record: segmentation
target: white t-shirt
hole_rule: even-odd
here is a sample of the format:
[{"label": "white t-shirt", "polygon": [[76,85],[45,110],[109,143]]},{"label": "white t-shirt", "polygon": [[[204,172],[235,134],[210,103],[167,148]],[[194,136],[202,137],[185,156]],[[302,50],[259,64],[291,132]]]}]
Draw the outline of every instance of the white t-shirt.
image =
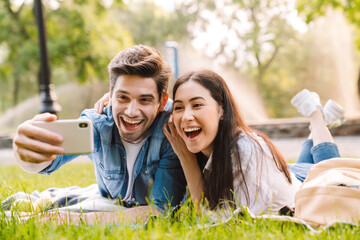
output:
[{"label": "white t-shirt", "polygon": [[[292,172],[291,174],[292,184],[289,183],[285,175],[277,167],[272,157],[272,155],[265,141],[260,137],[253,133],[256,139],[263,149],[263,153],[258,144],[253,139],[242,133],[240,135],[237,143],[240,151],[241,166],[245,176],[248,192],[249,202],[246,201],[246,196],[243,190],[243,183],[237,173],[238,171],[233,167],[233,173],[235,177],[233,185],[234,187],[234,193],[238,203],[242,206],[247,206],[251,212],[257,215],[270,212],[277,214],[278,211],[285,206],[295,207],[294,206],[295,193],[299,190],[301,183]],[[211,155],[205,167],[204,168],[209,169],[212,158]]]},{"label": "white t-shirt", "polygon": [[133,170],[136,159],[140,151],[142,146],[145,141],[145,139],[141,142],[137,144],[128,143],[128,142],[121,140],[125,149],[126,155],[126,162],[128,174],[129,175],[128,186],[127,191],[125,197],[123,197],[123,201],[127,201],[130,199],[132,191],[133,180],[134,178],[134,174]]}]

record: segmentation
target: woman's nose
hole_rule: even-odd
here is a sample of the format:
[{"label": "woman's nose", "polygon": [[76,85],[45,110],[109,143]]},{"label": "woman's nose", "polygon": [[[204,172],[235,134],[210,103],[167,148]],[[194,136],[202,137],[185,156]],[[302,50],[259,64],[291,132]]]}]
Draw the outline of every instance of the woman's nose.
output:
[{"label": "woman's nose", "polygon": [[183,120],[188,121],[194,119],[193,112],[191,109],[187,108],[185,108],[183,116]]}]

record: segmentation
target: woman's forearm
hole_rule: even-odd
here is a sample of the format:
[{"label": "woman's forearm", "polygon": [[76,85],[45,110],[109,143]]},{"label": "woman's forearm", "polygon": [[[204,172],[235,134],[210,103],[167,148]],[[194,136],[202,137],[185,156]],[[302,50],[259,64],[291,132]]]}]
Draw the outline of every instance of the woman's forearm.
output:
[{"label": "woman's forearm", "polygon": [[204,192],[204,181],[202,173],[199,166],[197,162],[196,156],[193,154],[185,154],[181,156],[179,156],[179,157],[185,176],[189,189],[192,200],[195,204],[195,202],[199,203],[202,199]]}]

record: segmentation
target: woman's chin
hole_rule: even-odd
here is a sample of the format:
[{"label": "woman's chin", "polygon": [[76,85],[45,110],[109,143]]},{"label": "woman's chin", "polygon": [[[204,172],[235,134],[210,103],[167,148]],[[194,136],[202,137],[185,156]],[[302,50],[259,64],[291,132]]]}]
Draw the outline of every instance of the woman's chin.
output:
[{"label": "woman's chin", "polygon": [[187,145],[188,150],[192,153],[195,154],[201,151],[199,148],[189,145]]},{"label": "woman's chin", "polygon": [[194,154],[196,154],[200,152],[202,152],[203,149],[202,149],[198,147],[191,146],[187,146],[189,151]]}]

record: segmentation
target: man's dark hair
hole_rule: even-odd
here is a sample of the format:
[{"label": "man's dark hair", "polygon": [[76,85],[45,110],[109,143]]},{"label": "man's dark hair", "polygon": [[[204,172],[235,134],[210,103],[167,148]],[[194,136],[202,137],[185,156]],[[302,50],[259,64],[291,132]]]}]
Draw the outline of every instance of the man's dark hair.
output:
[{"label": "man's dark hair", "polygon": [[171,67],[164,60],[160,53],[154,48],[142,45],[136,45],[135,47],[129,48],[123,50],[114,57],[111,61],[108,66],[110,78],[110,91],[112,92],[117,80],[119,76],[124,75],[137,75],[137,76],[153,78],[155,81],[157,86],[157,90],[159,94],[159,99],[167,94],[167,89],[169,80],[171,73]]}]

